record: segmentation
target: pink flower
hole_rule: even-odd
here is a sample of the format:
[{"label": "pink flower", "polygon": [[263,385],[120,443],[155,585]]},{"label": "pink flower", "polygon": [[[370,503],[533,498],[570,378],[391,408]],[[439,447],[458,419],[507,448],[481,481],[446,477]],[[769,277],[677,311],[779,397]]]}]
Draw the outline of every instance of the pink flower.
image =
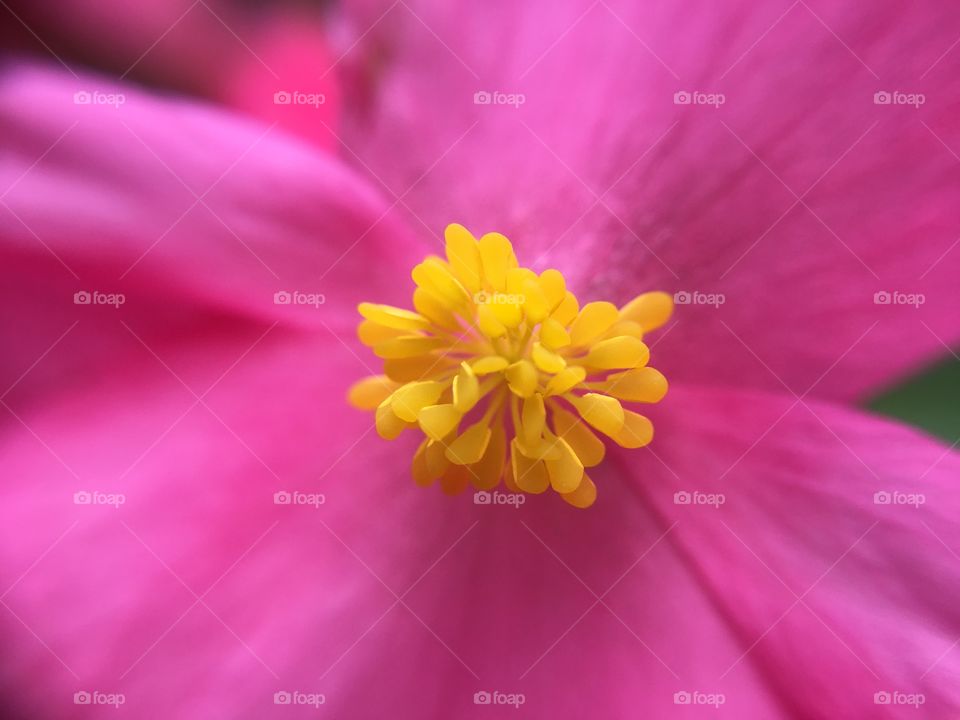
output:
[{"label": "pink flower", "polygon": [[[515,705],[531,717],[715,717],[916,717],[946,717],[960,708],[957,455],[907,428],[837,403],[866,395],[957,342],[957,131],[956,11],[937,5],[836,7],[808,0],[781,7],[644,5],[603,2],[559,7],[374,5],[347,14],[345,152],[338,158],[248,119],[51,67],[9,64],[0,79],[0,250],[4,262],[3,393],[2,694],[13,716],[60,717],[112,714],[117,703],[132,717],[286,717],[297,703],[340,718],[511,716]],[[578,511],[551,497],[529,498],[522,506],[482,505],[415,487],[408,477],[413,438],[384,443],[342,398],[352,381],[377,370],[353,335],[360,300],[405,304],[407,269],[440,246],[437,236],[448,222],[505,233],[534,268],[559,267],[580,297],[622,300],[650,288],[690,293],[653,352],[672,389],[651,413],[658,432],[649,450],[609,450],[593,477],[602,492],[590,510]],[[124,96],[124,103],[73,102],[79,90]]]}]

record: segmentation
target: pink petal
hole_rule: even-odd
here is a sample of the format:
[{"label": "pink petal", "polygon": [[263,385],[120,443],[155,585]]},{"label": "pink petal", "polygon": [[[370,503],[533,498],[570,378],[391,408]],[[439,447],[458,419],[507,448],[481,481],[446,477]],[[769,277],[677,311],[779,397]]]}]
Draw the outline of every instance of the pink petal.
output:
[{"label": "pink petal", "polygon": [[[780,379],[794,391],[847,399],[861,396],[944,351],[943,345],[960,341],[958,224],[960,136],[956,123],[960,54],[955,43],[960,10],[955,4],[885,2],[836,6],[823,0],[780,4],[584,2],[454,7],[429,3],[355,3],[344,65],[353,65],[347,144],[395,194],[413,185],[405,203],[430,229],[455,219],[479,230],[499,229],[515,240],[527,260],[568,270],[585,297],[627,299],[648,288],[724,295],[722,313],[708,305],[680,308],[677,327],[659,349],[663,364],[680,380],[780,388]],[[877,292],[925,295],[921,311],[873,303]],[[925,94],[923,106],[873,104],[878,90]],[[674,104],[677,91],[725,94],[721,107]],[[474,92],[522,93],[524,104],[474,104]]]},{"label": "pink petal", "polygon": [[[376,443],[359,453],[355,443],[371,431],[371,419],[342,405],[347,381],[363,371],[352,351],[327,332],[300,334],[277,327],[206,327],[176,344],[143,346],[137,338],[170,326],[160,315],[152,328],[143,317],[127,331],[115,322],[117,347],[127,334],[126,354],[99,376],[64,382],[55,395],[42,398],[7,397],[2,439],[6,484],[2,515],[4,597],[0,620],[4,642],[1,675],[7,704],[37,717],[72,717],[74,691],[124,692],[127,711],[138,717],[264,717],[274,710],[272,693],[315,683],[320,662],[331,662],[383,608],[386,592],[370,586],[368,574],[324,526],[339,505],[337,534],[369,524],[362,509],[386,502],[408,505],[407,517],[428,498],[408,485],[402,467],[391,469],[388,446]],[[318,508],[274,504],[277,491],[323,492],[326,503]],[[124,493],[126,501],[120,508],[74,504],[74,492]],[[54,363],[91,340],[82,324],[51,353]],[[369,495],[371,489],[398,488],[400,496]],[[320,612],[337,622],[315,624]]]},{"label": "pink petal", "polygon": [[[955,481],[960,459],[911,431],[832,406],[770,395],[676,389],[659,411],[653,452],[615,453],[596,474],[601,496],[591,511],[575,511],[551,497],[529,498],[522,508],[481,505],[414,487],[407,475],[412,437],[389,445],[374,436],[368,416],[345,409],[339,400],[358,365],[352,350],[327,333],[303,334],[252,327],[219,336],[207,332],[152,352],[131,339],[131,355],[95,382],[78,382],[43,403],[7,400],[25,426],[11,419],[2,438],[7,483],[0,518],[3,575],[10,587],[0,619],[6,650],[0,672],[9,703],[42,718],[72,715],[75,691],[121,692],[134,716],[262,718],[276,715],[274,692],[323,693],[326,713],[358,718],[467,716],[479,691],[523,693],[529,715],[625,717],[641,706],[648,717],[676,717],[675,692],[722,693],[731,717],[870,717],[876,692],[924,693],[924,710],[939,718],[957,710],[958,585]],[[72,504],[79,490],[127,494],[121,508]],[[726,494],[721,508],[672,503],[679,490]],[[924,506],[873,505],[876,491],[926,494]],[[274,491],[324,493],[323,505],[274,505]]]},{"label": "pink petal", "polygon": [[[252,314],[266,320],[353,329],[356,304],[362,300],[399,301],[410,296],[397,269],[411,267],[426,252],[401,225],[390,205],[336,160],[284,135],[275,125],[263,126],[192,103],[159,99],[93,75],[75,78],[63,71],[17,64],[0,76],[0,128],[6,152],[0,170],[0,246],[15,289],[37,295],[37,289],[22,288],[43,275],[45,302],[56,304],[70,317],[74,292],[124,293],[133,312],[156,312],[158,306],[203,306],[218,312]],[[75,92],[98,98],[122,97],[122,104],[74,104]],[[296,292],[315,297],[316,304],[297,304]],[[276,293],[288,293],[292,303],[276,304]]]},{"label": "pink petal", "polygon": [[[959,588],[956,477],[960,467],[959,455],[909,429],[820,402],[756,393],[683,389],[671,394],[658,417],[653,459],[619,455],[620,467],[631,477],[634,499],[651,510],[643,534],[666,531],[669,551],[652,552],[611,595],[610,606],[682,677],[684,689],[726,692],[728,712],[741,717],[770,717],[779,713],[792,717],[873,717],[876,693],[922,694],[930,717],[948,716],[960,707],[960,693],[952,680],[960,667],[955,641],[960,637],[960,614],[954,601]],[[892,716],[909,715],[915,708],[897,706]],[[577,572],[588,566],[570,563]]]},{"label": "pink petal", "polygon": [[335,148],[340,99],[334,68],[336,58],[330,51],[327,37],[312,15],[290,15],[279,12],[262,19],[256,18],[243,28],[244,35],[249,39],[250,46],[231,63],[226,63],[211,94],[223,100],[227,104],[269,122],[276,122],[285,130],[327,148]]}]

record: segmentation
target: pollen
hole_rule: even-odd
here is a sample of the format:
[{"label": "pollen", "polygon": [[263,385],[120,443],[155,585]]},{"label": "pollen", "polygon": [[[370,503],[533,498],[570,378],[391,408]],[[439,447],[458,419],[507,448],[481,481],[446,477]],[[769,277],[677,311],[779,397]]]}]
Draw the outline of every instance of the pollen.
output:
[{"label": "pollen", "polygon": [[574,507],[587,508],[595,502],[598,489],[586,470],[603,462],[609,440],[624,448],[640,448],[651,442],[654,428],[647,417],[625,406],[660,402],[668,389],[664,375],[648,365],[650,353],[643,336],[665,324],[673,311],[673,297],[663,292],[645,292],[621,307],[603,301],[580,304],[559,271],[550,268],[539,273],[519,265],[511,242],[500,233],[487,233],[478,239],[460,224],[450,224],[445,231],[445,257],[431,256],[413,268],[413,310],[372,303],[360,303],[358,337],[383,363],[383,374],[363,378],[351,387],[347,398],[354,407],[374,412],[376,430],[383,439],[392,440],[408,429],[423,435],[410,465],[414,481],[422,487],[437,483],[450,495],[471,487],[489,492],[502,483],[509,492],[540,494],[550,489]]}]

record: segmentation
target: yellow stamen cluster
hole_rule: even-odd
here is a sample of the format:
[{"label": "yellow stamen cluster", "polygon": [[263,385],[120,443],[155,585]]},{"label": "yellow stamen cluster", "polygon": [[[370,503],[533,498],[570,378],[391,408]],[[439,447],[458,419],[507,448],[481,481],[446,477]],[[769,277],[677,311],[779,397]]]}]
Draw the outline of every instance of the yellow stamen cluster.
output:
[{"label": "yellow stamen cluster", "polygon": [[649,350],[642,340],[645,333],[665,324],[673,309],[672,297],[659,291],[642,294],[621,308],[607,302],[592,302],[581,307],[559,271],[550,268],[539,274],[518,265],[511,242],[500,233],[487,233],[478,240],[464,227],[454,223],[445,229],[446,259],[431,255],[413,269],[415,311],[362,302],[358,337],[384,362],[384,374],[363,378],[351,387],[348,400],[359,409],[375,410],[377,432],[386,439],[394,439],[406,428],[418,428],[426,436],[414,455],[411,471],[416,482],[425,486],[439,480],[444,492],[459,493],[469,485],[488,491],[502,482],[513,492],[542,493],[550,486],[574,507],[589,507],[596,499],[596,487],[584,469],[600,464],[606,448],[594,429],[625,448],[638,448],[651,442],[654,428],[645,416],[624,408],[621,402],[656,403],[666,394],[667,380],[648,364]]}]

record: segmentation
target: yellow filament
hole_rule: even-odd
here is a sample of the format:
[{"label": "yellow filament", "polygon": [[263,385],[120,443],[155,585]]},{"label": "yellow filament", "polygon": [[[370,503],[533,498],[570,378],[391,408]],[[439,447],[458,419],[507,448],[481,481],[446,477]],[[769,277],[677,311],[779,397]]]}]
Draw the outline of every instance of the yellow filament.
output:
[{"label": "yellow filament", "polygon": [[412,269],[414,311],[376,303],[361,303],[357,338],[383,360],[383,373],[359,380],[348,391],[348,401],[355,407],[374,412],[376,431],[384,439],[394,439],[407,429],[417,428],[425,436],[412,457],[411,474],[418,485],[438,483],[445,493],[457,494],[471,485],[478,490],[492,490],[502,482],[507,491],[539,494],[551,489],[572,506],[585,509],[597,500],[597,486],[584,470],[602,463],[606,452],[603,435],[624,448],[638,448],[652,442],[653,425],[647,417],[624,407],[622,403],[656,403],[666,395],[667,381],[659,371],[646,365],[651,354],[643,336],[666,323],[673,310],[672,296],[661,292],[645,292],[620,308],[608,302],[591,302],[581,306],[558,269],[547,269],[539,274],[519,265],[511,241],[497,232],[477,237],[460,224],[446,227],[444,257],[430,256]]}]

